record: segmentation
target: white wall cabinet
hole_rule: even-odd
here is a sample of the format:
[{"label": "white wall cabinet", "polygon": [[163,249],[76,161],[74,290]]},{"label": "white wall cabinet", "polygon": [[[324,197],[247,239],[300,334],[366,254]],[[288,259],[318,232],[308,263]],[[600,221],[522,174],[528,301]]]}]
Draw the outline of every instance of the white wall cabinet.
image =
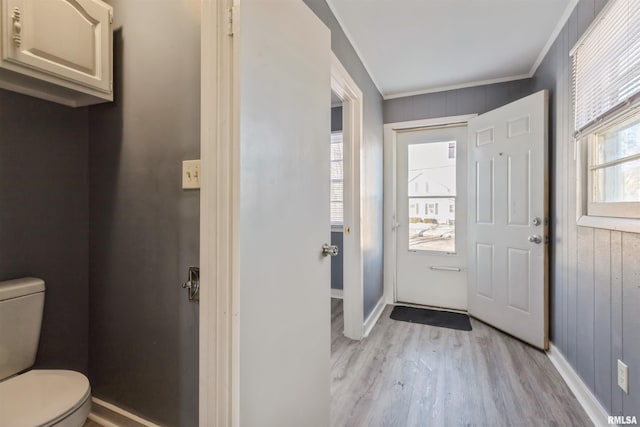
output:
[{"label": "white wall cabinet", "polygon": [[0,88],[18,92],[74,107],[89,105],[113,100],[112,32],[113,10],[111,6],[99,0],[0,0],[2,4],[0,12],[0,33],[1,45],[0,68]]}]

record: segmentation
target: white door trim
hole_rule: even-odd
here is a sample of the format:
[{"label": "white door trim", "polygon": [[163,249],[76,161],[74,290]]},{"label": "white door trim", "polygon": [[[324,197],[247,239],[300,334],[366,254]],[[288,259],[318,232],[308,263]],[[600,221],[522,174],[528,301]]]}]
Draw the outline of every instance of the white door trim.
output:
[{"label": "white door trim", "polygon": [[384,234],[383,263],[384,275],[383,279],[385,304],[393,304],[397,301],[396,294],[396,257],[397,253],[396,236],[396,143],[397,132],[457,123],[465,123],[470,119],[477,116],[477,114],[471,114],[401,122],[384,124],[384,173],[383,177],[384,211],[383,218]]},{"label": "white door trim", "polygon": [[344,232],[343,237],[343,290],[344,334],[348,339],[361,340],[365,334],[364,319],[364,282],[363,237],[361,215],[361,205],[362,167],[361,163],[362,153],[363,123],[363,93],[333,52],[332,54],[331,77],[331,89],[342,102],[343,114],[343,144],[344,160],[343,164],[344,178]]},{"label": "white door trim", "polygon": [[236,130],[237,106],[233,105],[235,59],[232,38],[229,34],[229,13],[234,0],[201,0],[201,148],[200,257],[201,274],[199,328],[199,425],[213,427],[238,426],[239,422],[238,285],[238,224],[236,219],[239,205],[238,193],[239,175],[239,142]]}]

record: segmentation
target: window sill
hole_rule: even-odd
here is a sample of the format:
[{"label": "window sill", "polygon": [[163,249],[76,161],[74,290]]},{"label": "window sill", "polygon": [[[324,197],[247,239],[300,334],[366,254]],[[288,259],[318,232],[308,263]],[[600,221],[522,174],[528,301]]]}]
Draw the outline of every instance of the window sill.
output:
[{"label": "window sill", "polygon": [[587,216],[585,215],[578,218],[577,223],[578,226],[595,228],[606,229],[617,231],[636,233],[640,233],[640,219],[608,217]]}]

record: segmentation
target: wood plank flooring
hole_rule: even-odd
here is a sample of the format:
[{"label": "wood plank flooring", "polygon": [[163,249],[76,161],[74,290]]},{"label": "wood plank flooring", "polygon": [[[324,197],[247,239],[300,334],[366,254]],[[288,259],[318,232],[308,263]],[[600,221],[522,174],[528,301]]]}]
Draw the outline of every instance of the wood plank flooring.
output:
[{"label": "wood plank flooring", "polygon": [[392,307],[388,305],[369,337],[360,342],[349,340],[342,335],[343,323],[342,300],[332,299],[332,337],[331,422],[333,427],[386,426],[406,427],[475,426],[592,426],[590,420],[545,354],[481,322],[471,319],[473,330],[469,332],[396,321],[389,318]]}]

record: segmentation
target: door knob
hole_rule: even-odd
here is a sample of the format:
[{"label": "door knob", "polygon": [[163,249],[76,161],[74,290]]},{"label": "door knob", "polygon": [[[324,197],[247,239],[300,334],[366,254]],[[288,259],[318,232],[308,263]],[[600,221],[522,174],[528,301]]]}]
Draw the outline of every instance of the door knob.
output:
[{"label": "door knob", "polygon": [[322,254],[325,256],[337,256],[338,254],[338,247],[335,245],[330,245],[326,243],[322,246]]},{"label": "door knob", "polygon": [[542,241],[542,237],[538,235],[531,235],[528,237],[528,241],[532,243],[540,244]]}]

